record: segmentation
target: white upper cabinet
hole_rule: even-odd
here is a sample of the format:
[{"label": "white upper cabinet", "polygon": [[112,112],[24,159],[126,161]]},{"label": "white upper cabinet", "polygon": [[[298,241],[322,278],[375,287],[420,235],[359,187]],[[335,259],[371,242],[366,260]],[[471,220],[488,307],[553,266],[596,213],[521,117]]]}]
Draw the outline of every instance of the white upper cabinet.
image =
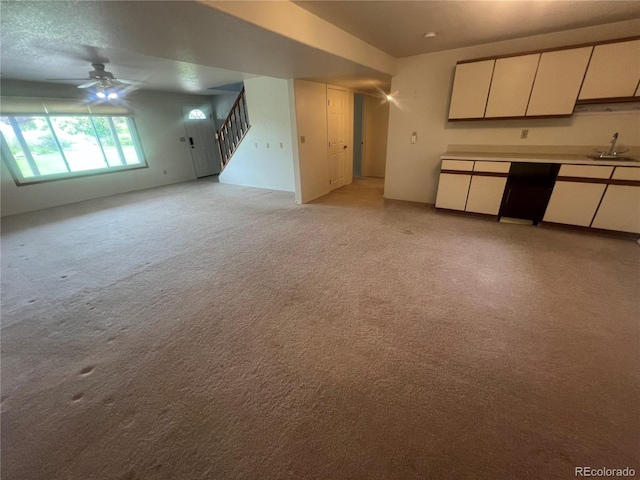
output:
[{"label": "white upper cabinet", "polygon": [[535,54],[504,58],[496,60],[485,116],[487,118],[512,117],[520,117],[525,115],[535,76],[541,54]]},{"label": "white upper cabinet", "polygon": [[460,119],[483,118],[487,101],[495,60],[458,64],[455,71],[455,76],[449,113],[449,119]]},{"label": "white upper cabinet", "polygon": [[640,40],[606,44],[595,46],[578,100],[622,97],[633,97],[640,81]]},{"label": "white upper cabinet", "polygon": [[568,115],[572,114],[593,48],[592,46],[581,48],[548,52],[542,53],[540,60],[526,114],[527,116],[546,115]]}]

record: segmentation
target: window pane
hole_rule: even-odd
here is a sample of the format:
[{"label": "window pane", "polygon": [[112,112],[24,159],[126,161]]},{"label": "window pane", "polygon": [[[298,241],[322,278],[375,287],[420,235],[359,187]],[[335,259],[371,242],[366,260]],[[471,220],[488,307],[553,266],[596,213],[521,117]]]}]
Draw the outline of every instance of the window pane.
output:
[{"label": "window pane", "polygon": [[8,117],[0,117],[0,130],[15,161],[23,177],[24,178],[33,177],[34,173],[28,163],[26,156],[10,123]]},{"label": "window pane", "polygon": [[127,164],[139,164],[140,160],[138,157],[136,149],[134,145],[132,135],[129,128],[129,125],[126,118],[122,117],[112,117],[125,158]]},{"label": "window pane", "polygon": [[63,150],[68,163],[72,172],[105,168],[107,166],[90,119],[88,116],[79,117],[51,117],[50,119]]},{"label": "window pane", "polygon": [[46,175],[60,173],[65,173],[68,171],[65,163],[59,151],[54,138],[44,117],[15,117],[23,137],[40,172],[40,175]]},{"label": "window pane", "polygon": [[118,166],[123,164],[120,157],[117,146],[114,140],[112,132],[107,117],[93,117],[94,124],[98,133],[103,150],[110,167],[114,166]]},{"label": "window pane", "polygon": [[191,110],[188,116],[189,119],[206,119],[206,115],[199,109],[194,109],[192,110]]}]

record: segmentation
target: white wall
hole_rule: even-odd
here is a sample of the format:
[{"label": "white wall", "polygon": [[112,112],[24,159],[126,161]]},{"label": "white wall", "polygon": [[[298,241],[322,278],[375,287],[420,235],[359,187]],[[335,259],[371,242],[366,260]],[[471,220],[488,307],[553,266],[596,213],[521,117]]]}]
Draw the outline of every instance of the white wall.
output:
[{"label": "white wall", "polygon": [[365,95],[364,142],[364,155],[363,176],[374,177],[384,177],[385,173],[387,149],[388,128],[389,120],[389,102],[377,97]]},{"label": "white wall", "polygon": [[226,119],[238,96],[239,92],[231,92],[229,93],[220,94],[212,96],[211,104],[216,131],[220,129]]},{"label": "white wall", "polygon": [[325,84],[300,80],[294,80],[297,141],[298,156],[293,160],[297,162],[296,195],[296,202],[305,203],[329,193],[330,189],[329,181],[328,156],[327,148],[328,140],[326,115],[327,111],[327,97]]},{"label": "white wall", "polygon": [[[1,212],[3,216],[137,190],[195,179],[188,143],[180,141],[180,137],[186,137],[181,105],[210,104],[209,97],[159,92],[140,91],[130,94],[128,98],[134,117],[144,153],[149,167],[136,170],[116,172],[17,187],[3,161],[1,173]],[[7,81],[2,83],[2,95],[67,98],[82,98],[75,87],[57,85]]]},{"label": "white wall", "polygon": [[260,77],[245,80],[245,93],[249,118],[251,126],[244,139],[219,177],[220,182],[248,186],[293,192],[295,188],[294,180],[289,92],[287,80],[265,77]]},{"label": "white wall", "polygon": [[[563,119],[532,119],[468,122],[448,122],[447,117],[456,61],[589,42],[634,35],[640,33],[640,20],[574,30],[399,59],[397,76],[393,77],[391,90],[397,93],[399,106],[392,105],[389,120],[385,190],[384,197],[427,203],[435,203],[441,156],[449,144],[469,144],[526,146],[539,145],[556,146],[573,145],[582,146],[597,145],[606,146],[614,132],[619,132],[621,143],[632,145],[640,143],[640,115],[625,113],[592,115],[577,115]],[[418,131],[418,140],[416,144],[409,143],[412,131]],[[521,129],[529,129],[528,139],[520,140]]]},{"label": "white wall", "polygon": [[346,159],[345,185],[353,182],[353,147],[351,143],[353,139],[353,118],[354,98],[353,91],[343,88],[322,83],[295,79],[293,83],[294,90],[293,95],[296,121],[293,135],[297,140],[297,144],[294,150],[294,157],[296,180],[296,203],[306,203],[329,193],[331,189],[329,181],[327,109],[327,89],[331,87],[346,91],[348,100],[347,109],[347,129],[346,136],[348,149]]},{"label": "white wall", "polygon": [[388,74],[394,75],[396,62],[395,58],[298,6],[291,2],[252,2],[208,1],[207,5],[225,12],[229,14],[265,29],[314,48],[358,63]]}]

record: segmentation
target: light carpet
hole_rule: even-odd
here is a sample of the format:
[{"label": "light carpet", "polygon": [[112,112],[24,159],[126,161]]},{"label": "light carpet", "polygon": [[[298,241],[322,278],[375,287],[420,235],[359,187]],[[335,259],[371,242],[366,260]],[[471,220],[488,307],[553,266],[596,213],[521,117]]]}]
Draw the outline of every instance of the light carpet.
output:
[{"label": "light carpet", "polygon": [[68,479],[570,479],[576,466],[640,468],[640,337],[639,333],[640,247],[633,241],[435,213],[428,206],[382,200],[381,181],[359,180],[309,205],[294,205],[293,194],[198,181],[101,199],[5,218],[2,223],[2,478],[7,480]]}]

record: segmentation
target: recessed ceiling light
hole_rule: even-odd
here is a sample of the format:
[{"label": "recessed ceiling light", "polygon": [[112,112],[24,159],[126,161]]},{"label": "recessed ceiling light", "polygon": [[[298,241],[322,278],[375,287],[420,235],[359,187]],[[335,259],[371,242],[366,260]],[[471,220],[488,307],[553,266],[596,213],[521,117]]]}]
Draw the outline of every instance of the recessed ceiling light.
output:
[{"label": "recessed ceiling light", "polygon": [[436,32],[428,32],[423,35],[424,38],[432,38],[437,36]]}]

